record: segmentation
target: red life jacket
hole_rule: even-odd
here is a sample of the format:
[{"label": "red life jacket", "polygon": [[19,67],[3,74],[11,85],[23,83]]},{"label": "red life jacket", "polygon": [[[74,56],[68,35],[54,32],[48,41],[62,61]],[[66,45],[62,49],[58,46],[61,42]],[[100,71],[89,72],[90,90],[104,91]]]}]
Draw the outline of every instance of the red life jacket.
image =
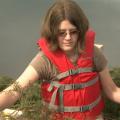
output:
[{"label": "red life jacket", "polygon": [[49,104],[49,107],[56,110],[61,117],[60,120],[64,119],[66,117],[70,117],[75,119],[76,120],[84,120],[89,119],[94,120],[96,116],[98,116],[102,111],[104,107],[104,103],[102,98],[101,95],[101,89],[99,77],[98,73],[93,69],[93,63],[94,65],[93,59],[93,55],[94,43],[95,33],[94,32],[90,30],[86,32],[85,41],[85,52],[84,54],[80,54],[79,58],[77,62],[77,66],[74,66],[70,60],[68,58],[61,50],[57,50],[54,52],[49,51],[47,40],[43,39],[38,40],[38,45],[42,50],[47,57],[57,68],[59,72],[59,74],[55,77],[57,78],[50,81],[52,82],[46,82],[42,83],[41,87],[42,95],[44,102]]}]

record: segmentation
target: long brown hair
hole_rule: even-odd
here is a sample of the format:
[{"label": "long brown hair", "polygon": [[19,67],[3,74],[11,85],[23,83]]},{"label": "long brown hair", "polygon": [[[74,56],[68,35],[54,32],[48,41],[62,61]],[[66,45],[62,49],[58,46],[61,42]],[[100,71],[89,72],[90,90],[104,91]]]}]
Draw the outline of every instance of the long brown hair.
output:
[{"label": "long brown hair", "polygon": [[82,47],[84,43],[84,38],[85,34],[89,27],[89,23],[87,18],[83,12],[83,11],[80,7],[75,1],[71,0],[58,0],[49,8],[44,20],[43,23],[41,31],[41,37],[44,37],[48,42],[49,44],[50,42],[50,47],[52,50],[56,50],[58,48],[57,37],[58,32],[58,28],[60,24],[63,20],[68,20],[72,24],[80,31],[79,36],[80,43],[80,47]]}]

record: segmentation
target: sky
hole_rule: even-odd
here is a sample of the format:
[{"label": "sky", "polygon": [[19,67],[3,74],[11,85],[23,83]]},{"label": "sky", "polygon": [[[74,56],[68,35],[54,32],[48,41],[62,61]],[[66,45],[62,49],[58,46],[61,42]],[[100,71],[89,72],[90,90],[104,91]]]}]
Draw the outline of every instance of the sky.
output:
[{"label": "sky", "polygon": [[[32,59],[37,53],[39,51],[37,47],[36,42],[40,37],[40,30],[42,21],[47,11],[50,6],[55,0],[0,0],[0,76],[8,76],[13,77],[15,78],[19,76],[29,64]],[[120,48],[119,46],[120,44],[120,0],[75,0],[80,6],[81,7],[88,18],[90,23],[90,27],[96,32],[96,40],[95,38],[96,43],[104,44],[104,48],[103,52],[108,60],[108,65],[110,68],[113,67],[120,67],[120,52],[119,54]]]}]

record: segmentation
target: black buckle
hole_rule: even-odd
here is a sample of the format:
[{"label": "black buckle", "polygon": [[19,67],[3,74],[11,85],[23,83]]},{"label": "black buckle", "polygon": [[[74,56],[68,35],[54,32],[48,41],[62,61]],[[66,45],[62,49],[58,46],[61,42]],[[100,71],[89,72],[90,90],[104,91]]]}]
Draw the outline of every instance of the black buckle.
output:
[{"label": "black buckle", "polygon": [[72,88],[74,91],[75,87],[75,84],[72,84]]},{"label": "black buckle", "polygon": [[89,107],[90,106],[83,106],[81,107],[80,108],[80,112],[84,112],[90,110]]},{"label": "black buckle", "polygon": [[69,75],[72,75],[73,71],[72,69],[70,70],[69,71]]},{"label": "black buckle", "polygon": [[72,69],[70,70],[69,71],[69,75],[73,75],[78,73],[78,70],[74,70]]}]

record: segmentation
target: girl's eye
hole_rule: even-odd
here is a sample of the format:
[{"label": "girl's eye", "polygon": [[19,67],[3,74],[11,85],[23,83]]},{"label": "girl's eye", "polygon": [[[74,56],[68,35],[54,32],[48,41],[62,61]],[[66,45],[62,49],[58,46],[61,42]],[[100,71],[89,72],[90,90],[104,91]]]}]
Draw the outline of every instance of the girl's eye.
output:
[{"label": "girl's eye", "polygon": [[68,33],[65,29],[65,31],[59,31],[58,33],[59,37],[64,37],[68,34],[72,37],[77,36],[79,32],[78,30],[69,30]]},{"label": "girl's eye", "polygon": [[60,31],[59,34],[59,36],[65,36],[66,35],[66,31]]},{"label": "girl's eye", "polygon": [[78,33],[78,31],[76,30],[72,30],[74,31],[70,31],[70,35],[77,35]]}]

